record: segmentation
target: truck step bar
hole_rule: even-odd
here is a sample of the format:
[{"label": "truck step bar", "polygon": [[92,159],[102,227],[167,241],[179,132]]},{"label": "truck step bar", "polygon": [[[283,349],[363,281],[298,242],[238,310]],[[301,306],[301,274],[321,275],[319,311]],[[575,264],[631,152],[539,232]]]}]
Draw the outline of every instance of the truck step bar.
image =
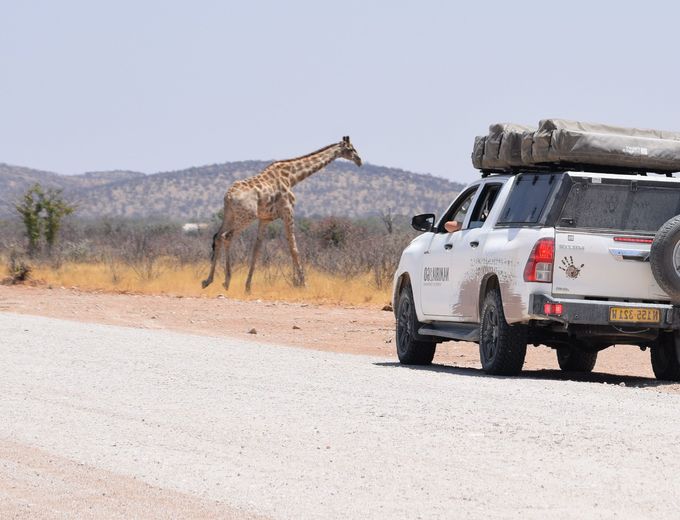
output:
[{"label": "truck step bar", "polygon": [[435,322],[423,325],[418,331],[418,334],[424,336],[432,336],[459,341],[479,342],[479,324],[459,323]]}]

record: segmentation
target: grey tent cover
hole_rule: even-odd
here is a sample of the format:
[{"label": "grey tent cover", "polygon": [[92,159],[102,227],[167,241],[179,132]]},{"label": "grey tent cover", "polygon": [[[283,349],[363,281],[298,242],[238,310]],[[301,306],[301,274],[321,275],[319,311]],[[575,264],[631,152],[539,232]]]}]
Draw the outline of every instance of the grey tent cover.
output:
[{"label": "grey tent cover", "polygon": [[551,166],[585,170],[589,167],[621,169],[635,171],[680,172],[680,133],[655,130],[638,129],[557,119],[546,119],[539,122],[538,129],[514,124],[494,124],[489,127],[489,134],[475,138],[472,156],[473,167],[481,170],[508,171]]}]

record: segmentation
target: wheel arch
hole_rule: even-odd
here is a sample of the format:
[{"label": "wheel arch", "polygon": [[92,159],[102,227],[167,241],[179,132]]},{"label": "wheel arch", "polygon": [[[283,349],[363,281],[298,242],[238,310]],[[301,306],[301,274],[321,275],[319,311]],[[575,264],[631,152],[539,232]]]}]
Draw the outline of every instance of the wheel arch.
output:
[{"label": "wheel arch", "polygon": [[404,287],[411,282],[409,273],[405,270],[399,277],[396,282],[394,287],[394,291],[392,299],[392,303],[393,311],[396,317],[397,307],[399,296]]},{"label": "wheel arch", "polygon": [[500,284],[497,275],[494,273],[487,273],[482,279],[480,286],[478,302],[478,317],[481,321],[481,316],[484,300],[489,291],[495,288],[500,290]]}]

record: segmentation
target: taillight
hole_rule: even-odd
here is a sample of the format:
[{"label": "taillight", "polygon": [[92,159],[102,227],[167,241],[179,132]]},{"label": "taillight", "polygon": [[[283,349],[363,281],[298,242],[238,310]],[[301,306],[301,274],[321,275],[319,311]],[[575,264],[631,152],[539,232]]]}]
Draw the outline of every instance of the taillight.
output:
[{"label": "taillight", "polygon": [[524,274],[524,281],[529,282],[537,282],[552,283],[552,276],[554,257],[554,251],[555,247],[553,238],[541,238],[535,244],[525,267]]},{"label": "taillight", "polygon": [[561,315],[563,311],[563,305],[560,303],[544,303],[544,314],[549,315]]}]

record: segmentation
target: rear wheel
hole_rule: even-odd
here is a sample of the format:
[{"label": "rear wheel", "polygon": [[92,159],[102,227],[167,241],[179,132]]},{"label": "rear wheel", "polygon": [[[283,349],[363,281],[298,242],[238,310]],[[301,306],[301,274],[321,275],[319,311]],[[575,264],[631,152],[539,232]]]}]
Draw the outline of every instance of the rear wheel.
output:
[{"label": "rear wheel", "polygon": [[676,381],[680,381],[680,346],[673,333],[662,333],[650,349],[651,353],[651,360],[653,371],[657,379],[661,380]]},{"label": "rear wheel", "polygon": [[557,348],[557,358],[560,369],[564,371],[581,372],[592,372],[597,361],[598,351],[588,351],[578,347],[579,346],[569,346],[567,347],[561,347]]},{"label": "rear wheel", "polygon": [[399,297],[397,309],[396,338],[397,352],[400,363],[408,365],[426,365],[431,364],[436,350],[436,343],[431,341],[424,340],[417,333],[420,326],[416,316],[412,293],[410,285],[406,285],[402,290]]},{"label": "rear wheel", "polygon": [[525,360],[527,343],[527,327],[522,325],[511,326],[506,322],[502,305],[501,295],[498,288],[494,288],[487,295],[484,301],[481,315],[479,348],[482,367],[487,374],[498,375],[515,375],[521,372]]}]

